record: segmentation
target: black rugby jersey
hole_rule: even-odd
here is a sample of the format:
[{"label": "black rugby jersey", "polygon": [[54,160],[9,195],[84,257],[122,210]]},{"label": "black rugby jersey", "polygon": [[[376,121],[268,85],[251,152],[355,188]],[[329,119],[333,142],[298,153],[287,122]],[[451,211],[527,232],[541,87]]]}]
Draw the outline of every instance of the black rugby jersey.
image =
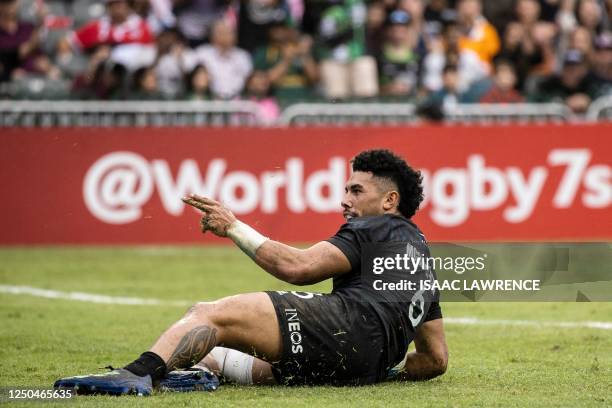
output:
[{"label": "black rugby jersey", "polygon": [[[435,278],[435,272],[426,268],[420,268],[413,274],[398,269],[386,270],[379,276],[372,273],[372,257],[392,257],[405,254],[407,250],[413,256],[429,258],[430,254],[425,237],[416,225],[404,217],[390,214],[378,216],[368,216],[352,218],[340,228],[336,235],[326,240],[341,250],[348,259],[352,267],[349,273],[333,278],[333,292],[353,304],[364,304],[375,312],[382,324],[387,337],[390,363],[401,361],[409,343],[413,340],[417,329],[422,323],[442,317],[437,291],[419,291],[418,280]],[[415,290],[376,290],[380,283],[376,286],[373,281],[379,278],[386,282],[415,281]]]}]

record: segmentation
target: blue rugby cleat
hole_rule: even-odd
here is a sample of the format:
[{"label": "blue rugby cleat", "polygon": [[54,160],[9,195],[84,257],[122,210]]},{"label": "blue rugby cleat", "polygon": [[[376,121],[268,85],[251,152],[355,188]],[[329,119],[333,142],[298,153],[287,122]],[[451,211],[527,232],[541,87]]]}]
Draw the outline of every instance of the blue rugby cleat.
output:
[{"label": "blue rugby cleat", "polygon": [[160,391],[173,392],[210,391],[215,391],[219,386],[219,380],[217,376],[211,372],[202,368],[191,368],[183,371],[174,371],[167,374],[165,378],[160,381],[158,388]]},{"label": "blue rugby cleat", "polygon": [[111,369],[110,373],[96,374],[63,378],[56,381],[54,385],[55,389],[73,389],[79,395],[95,395],[99,394],[112,395],[130,395],[147,396],[151,394],[153,388],[151,378],[149,375],[142,377],[138,376],[123,368],[115,369]]}]

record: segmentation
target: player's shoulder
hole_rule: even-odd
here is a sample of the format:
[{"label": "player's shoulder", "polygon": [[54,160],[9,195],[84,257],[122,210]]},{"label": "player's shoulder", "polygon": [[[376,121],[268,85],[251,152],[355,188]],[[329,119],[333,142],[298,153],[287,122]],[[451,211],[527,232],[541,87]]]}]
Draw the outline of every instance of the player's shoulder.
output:
[{"label": "player's shoulder", "polygon": [[393,214],[382,214],[384,215],[368,216],[363,216],[351,218],[346,224],[353,228],[358,229],[371,228],[380,226],[395,225],[409,226],[416,227],[412,222],[405,217]]},{"label": "player's shoulder", "polygon": [[389,235],[396,236],[399,231],[402,236],[411,235],[423,235],[418,227],[410,220],[402,216],[391,214],[386,214],[377,216],[368,216],[356,217],[349,220],[343,227],[352,230],[362,232],[367,232],[372,238],[377,237],[383,240],[389,239]]}]

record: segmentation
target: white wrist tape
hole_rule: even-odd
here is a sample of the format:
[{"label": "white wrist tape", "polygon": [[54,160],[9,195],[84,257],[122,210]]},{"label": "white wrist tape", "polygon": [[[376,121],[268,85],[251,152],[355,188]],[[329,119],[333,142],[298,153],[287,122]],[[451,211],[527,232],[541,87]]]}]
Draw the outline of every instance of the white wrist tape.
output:
[{"label": "white wrist tape", "polygon": [[217,346],[209,353],[216,361],[222,376],[227,380],[240,385],[249,385],[253,384],[252,366],[253,368],[254,357],[245,353],[235,350]]},{"label": "white wrist tape", "polygon": [[231,224],[227,231],[227,236],[244,252],[254,260],[258,248],[269,239],[258,232],[248,225],[237,220]]}]

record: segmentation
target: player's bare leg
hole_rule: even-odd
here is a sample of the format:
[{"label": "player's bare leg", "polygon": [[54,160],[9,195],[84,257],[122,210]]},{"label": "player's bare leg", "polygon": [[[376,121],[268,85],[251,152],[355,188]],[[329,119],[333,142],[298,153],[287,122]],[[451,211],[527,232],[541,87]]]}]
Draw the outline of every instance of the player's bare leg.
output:
[{"label": "player's bare leg", "polygon": [[[55,382],[54,388],[72,388],[83,394],[99,393],[117,395],[131,394],[148,395],[152,392],[153,386],[160,382],[170,371],[183,368],[188,368],[199,362],[217,345],[225,345],[233,349],[253,354],[269,361],[274,361],[280,358],[281,344],[280,332],[274,307],[268,295],[262,292],[234,296],[208,303],[198,303],[189,309],[183,318],[170,327],[157,341],[151,349],[123,368],[115,369],[108,373],[62,378]],[[258,363],[250,366],[262,370],[262,375],[268,375],[267,366]]]},{"label": "player's bare leg", "polygon": [[169,328],[156,342],[150,350],[162,358],[166,364],[167,371],[190,367],[199,362],[217,345],[223,345],[247,353],[252,353],[268,361],[274,361],[280,358],[281,340],[276,314],[270,298],[264,293],[253,293],[228,297],[215,302],[206,302],[198,303],[189,309],[185,316]]}]

